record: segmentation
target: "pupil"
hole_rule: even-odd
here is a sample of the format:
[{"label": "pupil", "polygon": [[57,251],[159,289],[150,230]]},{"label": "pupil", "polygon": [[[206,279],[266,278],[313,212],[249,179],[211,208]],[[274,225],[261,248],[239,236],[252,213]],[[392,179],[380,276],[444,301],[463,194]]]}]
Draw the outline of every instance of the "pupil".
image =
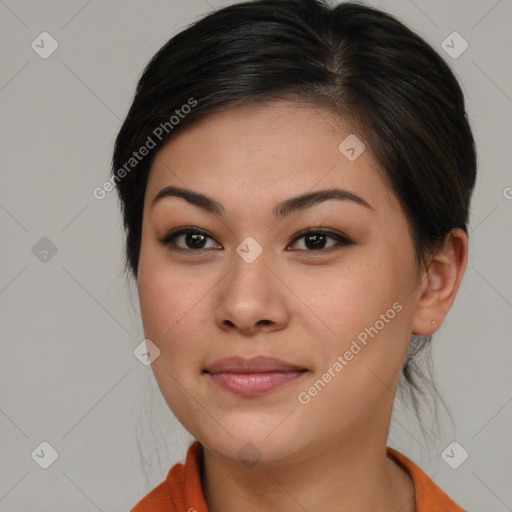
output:
[{"label": "pupil", "polygon": [[[308,235],[305,240],[306,246],[311,249],[315,250],[316,249],[323,248],[323,246],[325,242],[325,235],[320,234],[317,234],[313,235]],[[318,243],[313,242],[310,247],[309,242],[316,238],[317,239],[321,238],[322,240]]]},{"label": "pupil", "polygon": [[[325,245],[325,235],[319,234],[315,234],[306,236],[305,242],[307,247],[314,250],[321,248]],[[186,236],[186,242],[188,246],[193,246],[190,248],[203,248],[205,240],[205,236],[201,234],[195,233],[188,233]]]},{"label": "pupil", "polygon": [[204,244],[204,235],[196,233],[192,233],[192,234],[188,233],[186,237],[186,241],[187,245],[191,245],[193,249],[194,248],[201,248]]}]

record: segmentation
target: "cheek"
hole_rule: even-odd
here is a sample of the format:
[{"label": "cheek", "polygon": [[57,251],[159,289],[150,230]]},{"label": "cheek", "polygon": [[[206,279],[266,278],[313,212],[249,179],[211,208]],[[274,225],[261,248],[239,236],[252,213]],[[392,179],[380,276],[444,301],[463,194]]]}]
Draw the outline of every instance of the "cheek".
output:
[{"label": "cheek", "polygon": [[210,287],[206,286],[198,286],[192,275],[183,270],[174,269],[169,265],[160,265],[141,254],[138,276],[138,291],[145,337],[151,340],[160,350],[160,355],[152,363],[152,370],[163,397],[175,416],[194,437],[201,437],[200,425],[209,425],[210,420],[207,409],[202,407],[200,401],[191,399],[191,393],[197,388],[197,379],[202,369],[201,350],[205,348],[200,344],[205,338],[204,333],[206,316],[204,295]]},{"label": "cheek", "polygon": [[157,270],[155,266],[147,265],[143,262],[140,266],[138,285],[141,314],[145,337],[151,340],[160,349],[160,355],[153,361],[152,368],[157,383],[166,402],[178,419],[190,432],[194,433],[195,421],[190,424],[190,417],[201,414],[200,410],[191,413],[195,408],[187,391],[194,389],[195,381],[201,370],[201,351],[199,331],[204,324],[200,317],[206,313],[201,310],[200,296],[184,277],[166,270]]},{"label": "cheek", "polygon": [[183,363],[197,357],[198,350],[197,341],[201,337],[195,333],[204,325],[204,303],[202,299],[208,287],[197,286],[197,281],[187,272],[168,265],[162,265],[141,253],[138,275],[138,290],[144,334],[149,339],[158,347],[169,365],[178,367]]},{"label": "cheek", "polygon": [[399,253],[398,249],[384,245],[374,251],[362,251],[344,265],[337,266],[316,275],[314,279],[298,281],[295,277],[295,289],[300,290],[297,294],[320,317],[323,335],[317,330],[315,349],[318,359],[317,369],[330,368],[340,355],[345,357],[351,368],[350,375],[357,368],[367,370],[371,367],[386,382],[391,385],[402,363],[410,339],[411,305],[411,290],[414,286],[415,264],[413,255],[406,250]]},{"label": "cheek", "polygon": [[138,268],[137,287],[145,336],[153,341],[161,350],[165,348],[168,339],[172,337],[181,319],[184,319],[201,297],[196,297],[197,291],[190,283],[190,279],[186,272],[178,266],[170,264],[167,253],[151,233],[149,226],[143,224],[141,247]]},{"label": "cheek", "polygon": [[381,314],[385,313],[402,295],[401,291],[405,284],[401,282],[397,274],[389,265],[385,266],[381,264],[374,258],[365,261],[362,256],[356,261],[330,268],[304,279],[298,280],[294,277],[295,284],[292,288],[300,299],[313,310],[329,329],[331,336],[353,337],[364,328],[374,324]]},{"label": "cheek", "polygon": [[322,319],[332,332],[316,330],[311,338],[315,340],[315,347],[309,347],[310,354],[315,358],[315,372],[304,385],[298,398],[301,405],[308,401],[309,413],[327,424],[335,417],[339,425],[348,425],[357,418],[365,418],[369,410],[374,410],[379,403],[388,403],[392,395],[408,345],[408,313],[402,297],[407,284],[389,261],[385,266],[373,257],[366,262],[361,260],[343,269],[339,268],[330,276],[326,275],[316,281],[318,290],[325,292],[307,295],[307,286],[302,287],[304,303],[315,303],[314,310],[319,312]]}]

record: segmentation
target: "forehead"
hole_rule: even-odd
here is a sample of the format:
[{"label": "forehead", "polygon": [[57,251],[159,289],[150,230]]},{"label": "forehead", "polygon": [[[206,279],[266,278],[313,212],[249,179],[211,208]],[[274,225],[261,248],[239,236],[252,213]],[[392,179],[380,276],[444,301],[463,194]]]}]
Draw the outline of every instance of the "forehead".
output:
[{"label": "forehead", "polygon": [[172,185],[189,188],[209,195],[227,203],[238,203],[238,206],[267,203],[276,203],[290,196],[317,189],[340,187],[362,196],[372,205],[395,206],[396,199],[390,190],[379,166],[368,145],[364,143],[364,134],[355,132],[353,126],[327,110],[286,100],[240,106],[207,116],[176,135],[156,154],[150,173],[146,193],[147,203],[165,186]]}]

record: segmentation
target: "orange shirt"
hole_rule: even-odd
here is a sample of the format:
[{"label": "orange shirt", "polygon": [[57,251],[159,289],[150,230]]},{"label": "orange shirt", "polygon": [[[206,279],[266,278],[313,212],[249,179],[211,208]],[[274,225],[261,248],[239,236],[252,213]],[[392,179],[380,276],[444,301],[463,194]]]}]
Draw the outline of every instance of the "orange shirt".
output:
[{"label": "orange shirt", "polygon": [[[144,497],[132,508],[130,512],[208,512],[201,485],[200,472],[200,464],[202,452],[202,445],[196,440],[188,449],[185,464],[178,463],[172,466],[167,475],[166,479],[157,486]],[[458,505],[425,474],[416,464],[394,449],[387,447],[387,455],[407,471],[413,481],[416,491],[416,512],[466,512]]]}]

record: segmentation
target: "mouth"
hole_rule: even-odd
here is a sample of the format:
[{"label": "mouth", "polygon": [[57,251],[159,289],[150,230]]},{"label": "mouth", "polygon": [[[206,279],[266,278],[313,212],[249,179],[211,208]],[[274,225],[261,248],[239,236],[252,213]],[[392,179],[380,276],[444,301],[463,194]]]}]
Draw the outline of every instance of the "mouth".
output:
[{"label": "mouth", "polygon": [[204,369],[202,373],[209,376],[213,383],[222,389],[231,393],[242,396],[258,396],[263,395],[295,381],[308,371],[307,369],[281,360],[264,356],[258,356],[248,359],[237,357],[222,358]]}]

